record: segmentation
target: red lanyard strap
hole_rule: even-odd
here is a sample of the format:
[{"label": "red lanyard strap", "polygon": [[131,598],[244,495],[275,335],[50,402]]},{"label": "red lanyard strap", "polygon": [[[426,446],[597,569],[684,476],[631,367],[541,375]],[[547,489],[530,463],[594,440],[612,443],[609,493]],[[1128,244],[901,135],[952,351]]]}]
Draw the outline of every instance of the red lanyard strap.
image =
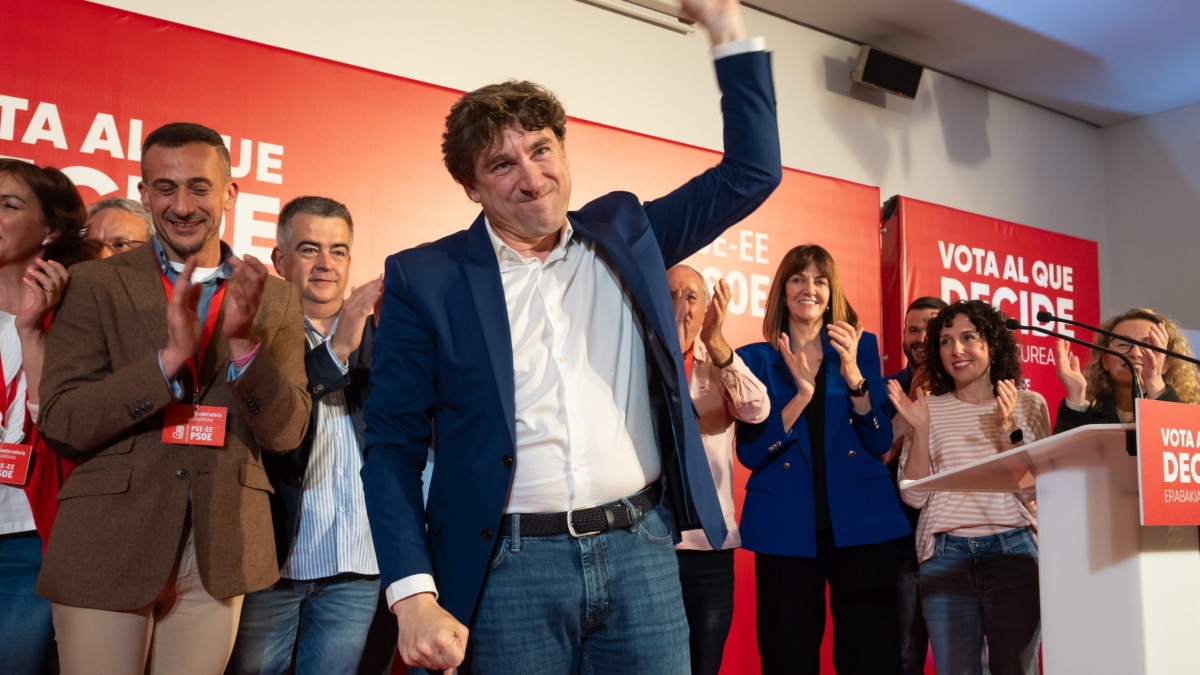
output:
[{"label": "red lanyard strap", "polygon": [[[194,403],[198,405],[199,401],[200,379],[200,370],[202,362],[214,334],[226,287],[222,279],[209,304],[204,321],[199,348],[196,354],[187,363],[192,376],[193,384]],[[160,268],[160,273],[168,304],[170,303],[173,295],[174,287],[164,272]]]},{"label": "red lanyard strap", "polygon": [[[19,371],[14,376],[10,384],[6,387],[0,387],[0,391],[3,395],[3,399],[0,402],[0,420],[2,420],[3,427],[7,427],[7,415],[10,407],[16,398],[21,373]],[[22,430],[27,431],[29,419],[28,410],[28,406],[23,406],[22,417],[23,417]],[[1,362],[0,365],[0,382],[3,382],[6,376]]]}]

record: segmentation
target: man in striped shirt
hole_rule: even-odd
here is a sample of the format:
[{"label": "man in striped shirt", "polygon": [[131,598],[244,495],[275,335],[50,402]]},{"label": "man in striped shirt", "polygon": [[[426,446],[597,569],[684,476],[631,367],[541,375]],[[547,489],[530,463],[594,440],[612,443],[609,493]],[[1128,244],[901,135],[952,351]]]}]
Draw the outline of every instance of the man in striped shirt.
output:
[{"label": "man in striped shirt", "polygon": [[[344,205],[325,197],[300,197],[289,202],[280,213],[273,259],[277,273],[299,288],[306,327],[306,370],[313,409],[309,432],[300,448],[285,455],[263,457],[275,492],[272,502],[281,578],[274,586],[246,596],[238,637],[227,673],[286,673],[293,661],[296,675],[356,673],[379,598],[379,573],[367,519],[361,480],[363,419],[361,410],[369,392],[369,372],[375,324],[372,316],[383,287],[379,277],[347,293],[353,235],[351,214]],[[394,641],[385,648],[390,655]]]}]

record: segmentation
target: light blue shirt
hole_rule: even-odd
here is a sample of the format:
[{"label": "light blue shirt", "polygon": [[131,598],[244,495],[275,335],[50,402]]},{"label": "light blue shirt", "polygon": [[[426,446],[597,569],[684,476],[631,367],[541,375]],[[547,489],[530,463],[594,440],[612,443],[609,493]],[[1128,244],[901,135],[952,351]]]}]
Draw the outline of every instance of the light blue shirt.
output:
[{"label": "light blue shirt", "polygon": [[[206,319],[208,310],[222,281],[233,277],[233,268],[227,262],[233,251],[221,241],[222,264],[200,282],[201,291],[197,309],[197,313],[202,326]],[[172,264],[156,235],[150,238],[155,249],[161,270],[173,285],[181,272]],[[167,377],[161,358],[162,351],[159,350],[159,364],[165,380],[175,400],[182,400],[184,393],[183,388],[177,379]],[[227,380],[231,382],[241,375],[251,362],[247,362],[242,368],[238,368],[231,363],[227,372]]]},{"label": "light blue shirt", "polygon": [[[311,580],[349,573],[379,575],[366,512],[364,493],[359,473],[363,464],[363,457],[351,415],[347,408],[343,389],[325,395],[314,403],[317,409],[310,459],[305,473],[294,544],[281,571],[281,576],[295,580]],[[310,348],[327,350],[330,358],[346,372],[349,368],[334,355],[327,337],[315,329],[306,317],[306,339]],[[336,319],[330,334],[336,331]]]}]

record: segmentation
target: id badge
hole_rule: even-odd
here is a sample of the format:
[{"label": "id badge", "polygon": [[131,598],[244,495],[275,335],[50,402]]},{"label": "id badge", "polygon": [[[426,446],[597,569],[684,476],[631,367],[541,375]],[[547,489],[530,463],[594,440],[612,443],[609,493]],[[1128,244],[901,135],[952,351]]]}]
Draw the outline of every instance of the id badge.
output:
[{"label": "id badge", "polygon": [[172,404],[166,407],[162,442],[172,444],[223,447],[225,436],[227,411],[226,407],[208,406],[197,406],[181,404]]},{"label": "id badge", "polygon": [[23,486],[27,481],[33,446],[7,443],[0,443],[0,484],[5,484],[17,486]]}]

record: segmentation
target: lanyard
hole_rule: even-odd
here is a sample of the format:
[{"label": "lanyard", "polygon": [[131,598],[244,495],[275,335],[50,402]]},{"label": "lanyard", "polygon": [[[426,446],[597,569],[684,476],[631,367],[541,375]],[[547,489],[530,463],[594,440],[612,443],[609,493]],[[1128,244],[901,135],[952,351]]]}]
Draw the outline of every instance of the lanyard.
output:
[{"label": "lanyard", "polygon": [[[20,376],[20,371],[13,378],[11,384],[6,388],[0,388],[0,392],[2,392],[4,397],[0,402],[0,420],[2,420],[2,426],[6,429],[8,420],[4,418],[8,413],[9,408],[16,397]],[[28,407],[24,405],[22,426],[22,430],[25,431],[29,423]],[[0,382],[3,382],[5,375],[2,364],[0,364]],[[3,428],[0,428],[0,436],[2,436]]]},{"label": "lanyard", "polygon": [[[205,318],[198,351],[187,363],[192,376],[193,384],[193,405],[199,406],[200,388],[200,367],[214,333],[225,291],[225,284],[223,279],[219,285],[210,302]],[[174,286],[160,268],[160,273],[168,304],[171,302]]]}]

